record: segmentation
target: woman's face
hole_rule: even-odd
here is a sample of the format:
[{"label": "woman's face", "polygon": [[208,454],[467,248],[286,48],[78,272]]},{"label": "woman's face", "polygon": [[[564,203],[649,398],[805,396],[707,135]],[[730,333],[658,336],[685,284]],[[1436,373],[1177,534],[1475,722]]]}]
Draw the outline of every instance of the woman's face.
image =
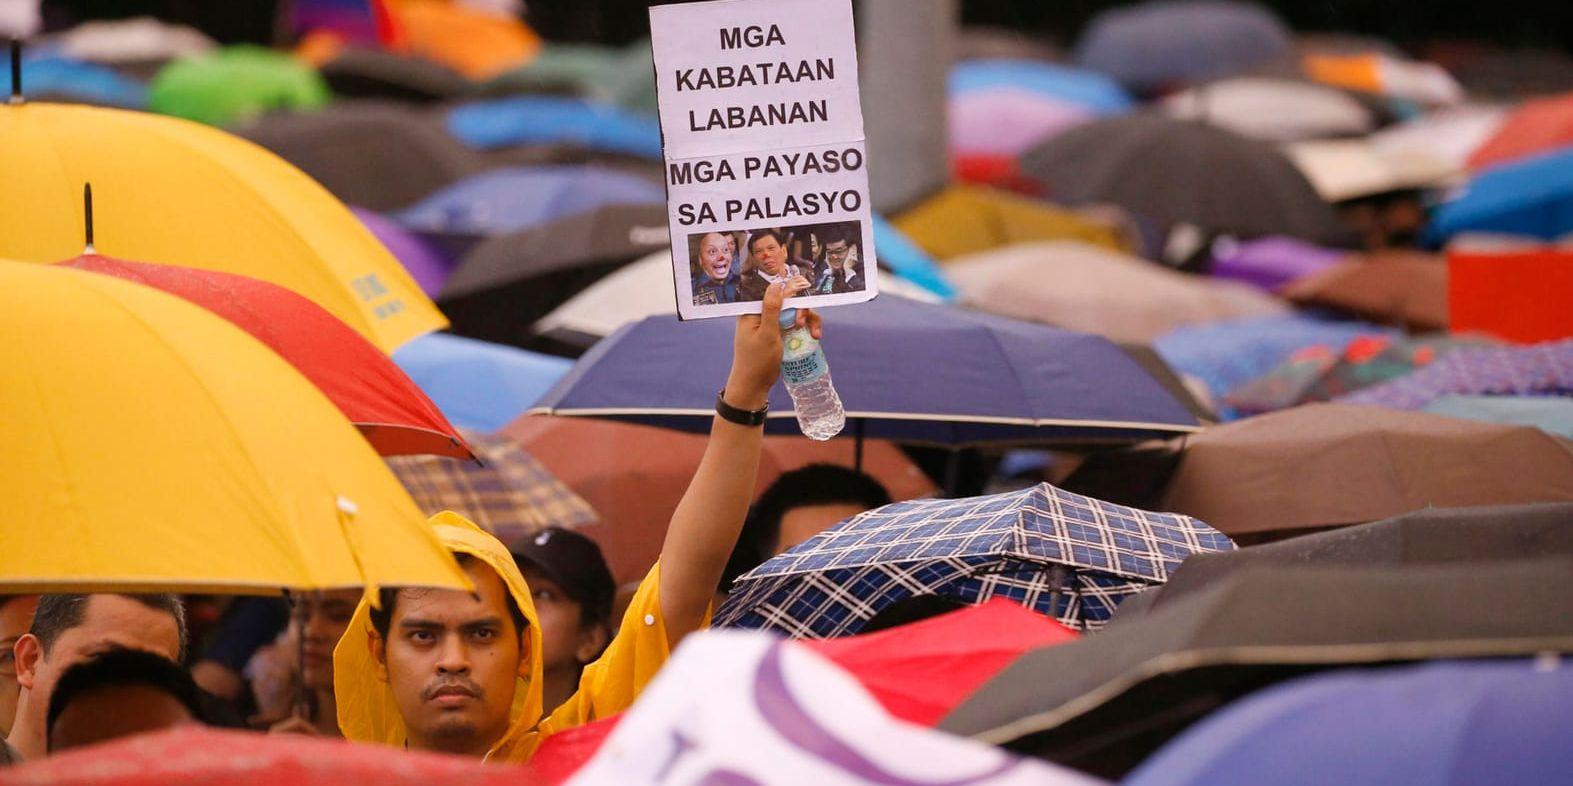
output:
[{"label": "woman's face", "polygon": [[809,240],[810,256],[815,259],[819,259],[822,249],[822,245],[817,235],[811,233]]},{"label": "woman's face", "polygon": [[709,233],[702,237],[699,244],[700,266],[706,276],[716,281],[724,281],[729,275],[736,243],[729,236],[719,233]]}]

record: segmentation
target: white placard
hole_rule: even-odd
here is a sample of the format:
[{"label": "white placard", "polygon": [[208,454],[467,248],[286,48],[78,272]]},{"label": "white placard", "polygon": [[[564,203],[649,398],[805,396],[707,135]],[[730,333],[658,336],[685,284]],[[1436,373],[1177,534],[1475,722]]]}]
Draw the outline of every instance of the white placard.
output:
[{"label": "white placard", "polygon": [[758,312],[763,290],[771,280],[801,276],[810,284],[809,294],[788,301],[795,306],[835,305],[870,300],[878,291],[851,0],[718,0],[651,7],[650,18],[665,162],[674,279],[679,315],[686,319]]}]

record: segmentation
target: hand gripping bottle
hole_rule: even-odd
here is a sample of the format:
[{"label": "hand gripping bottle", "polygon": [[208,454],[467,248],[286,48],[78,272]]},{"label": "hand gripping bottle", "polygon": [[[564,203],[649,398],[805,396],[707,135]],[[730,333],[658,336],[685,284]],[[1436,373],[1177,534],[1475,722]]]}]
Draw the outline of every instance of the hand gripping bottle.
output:
[{"label": "hand gripping bottle", "polygon": [[795,328],[796,309],[786,309],[781,312],[779,324],[783,332],[782,377],[791,396],[802,433],[814,440],[827,440],[841,432],[846,422],[842,403],[832,383],[827,362],[819,341],[812,337],[807,327]]}]

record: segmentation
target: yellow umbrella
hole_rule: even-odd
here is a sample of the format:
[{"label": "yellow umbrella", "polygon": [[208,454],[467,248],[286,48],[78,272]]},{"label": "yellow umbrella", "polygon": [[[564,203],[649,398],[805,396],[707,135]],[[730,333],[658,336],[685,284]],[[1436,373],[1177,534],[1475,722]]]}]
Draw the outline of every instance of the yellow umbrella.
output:
[{"label": "yellow umbrella", "polygon": [[99,203],[95,216],[101,252],[109,255],[232,272],[270,281],[309,297],[388,352],[412,338],[446,325],[445,319],[396,260],[343,205],[309,177],[261,147],[214,128],[174,118],[122,110],[40,103],[0,107],[0,170],[5,176],[0,191],[0,258],[52,263],[82,252],[82,185],[91,181]]},{"label": "yellow umbrella", "polygon": [[284,360],[228,321],[175,296],[108,276],[65,268],[0,261],[0,473],[5,525],[0,528],[0,591],[188,591],[270,593],[291,589],[410,585],[468,588],[468,582],[381,459],[330,401]]},{"label": "yellow umbrella", "polygon": [[941,191],[894,217],[892,222],[916,244],[941,261],[964,255],[1020,243],[1047,240],[1076,240],[1123,252],[1130,250],[1118,230],[1109,222],[1096,219],[1084,212],[1055,206],[1042,201],[984,187],[955,185]]}]

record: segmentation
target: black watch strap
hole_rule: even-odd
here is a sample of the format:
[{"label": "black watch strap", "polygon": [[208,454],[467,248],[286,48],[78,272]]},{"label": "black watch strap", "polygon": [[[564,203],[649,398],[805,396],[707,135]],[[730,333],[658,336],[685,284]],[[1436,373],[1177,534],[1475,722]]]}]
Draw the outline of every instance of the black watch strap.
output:
[{"label": "black watch strap", "polygon": [[768,402],[763,408],[756,410],[746,410],[735,407],[727,403],[724,399],[724,389],[718,393],[715,408],[717,414],[725,420],[738,425],[750,427],[762,425],[765,421],[769,408]]}]

